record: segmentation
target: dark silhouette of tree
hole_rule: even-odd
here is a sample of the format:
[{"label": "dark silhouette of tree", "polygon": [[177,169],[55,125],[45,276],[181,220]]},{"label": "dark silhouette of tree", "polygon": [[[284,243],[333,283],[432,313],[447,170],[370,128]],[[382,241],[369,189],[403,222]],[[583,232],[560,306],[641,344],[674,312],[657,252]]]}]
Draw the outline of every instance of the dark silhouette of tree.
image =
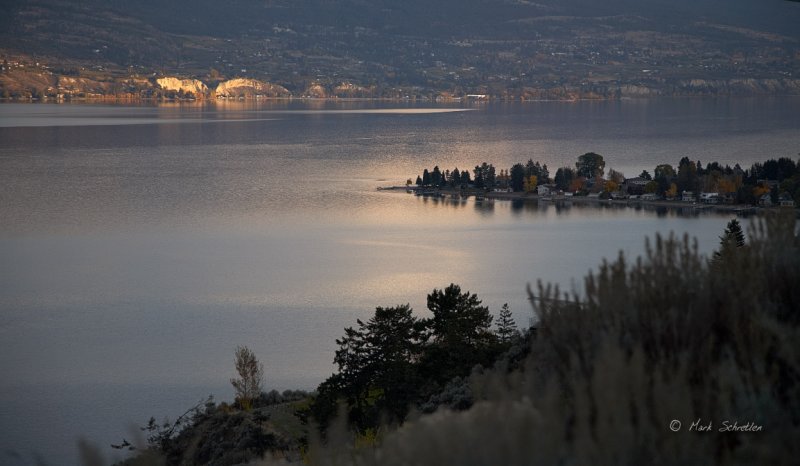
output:
[{"label": "dark silhouette of tree", "polygon": [[655,167],[653,180],[658,184],[657,191],[656,189],[657,194],[662,195],[668,190],[675,177],[675,172],[672,166],[668,164],[662,164]]},{"label": "dark silhouette of tree", "polygon": [[357,319],[358,328],[346,327],[344,336],[336,341],[338,347],[333,362],[338,366],[339,372],[327,380],[318,390],[321,395],[314,414],[326,418],[317,420],[322,422],[335,412],[335,404],[341,397],[349,409],[349,420],[355,425],[363,429],[376,425],[381,416],[388,416],[390,422],[402,422],[417,393],[417,380],[415,364],[420,358],[425,331],[425,324],[414,317],[409,305],[387,308],[377,307],[373,317],[366,322]]},{"label": "dark silhouette of tree", "polygon": [[557,170],[555,176],[554,180],[557,188],[565,191],[569,190],[571,182],[576,178],[575,172],[571,168],[567,167],[562,167]]},{"label": "dark silhouette of tree", "polygon": [[698,192],[698,183],[699,181],[697,167],[688,157],[683,157],[679,163],[677,178],[676,183],[679,191],[689,191]]},{"label": "dark silhouette of tree", "polygon": [[488,366],[496,354],[496,337],[490,330],[493,319],[487,307],[482,305],[477,295],[462,291],[458,285],[452,284],[443,290],[434,289],[427,299],[427,307],[434,316],[426,321],[432,340],[427,347],[421,371],[424,378],[440,387],[454,377],[468,374],[472,367],[479,364]]},{"label": "dark silhouette of tree", "polygon": [[525,167],[521,164],[517,163],[511,167],[510,174],[511,184],[511,188],[516,192],[522,191],[524,189],[524,185],[526,174]]},{"label": "dark silhouette of tree", "polygon": [[578,175],[587,178],[602,177],[604,173],[605,162],[602,155],[593,152],[589,152],[580,156],[576,164],[576,171]]},{"label": "dark silhouette of tree", "polygon": [[450,179],[448,180],[451,187],[456,187],[461,185],[462,181],[461,173],[460,172],[457,167],[450,173]]},{"label": "dark silhouette of tree", "polygon": [[430,320],[432,336],[437,343],[453,347],[466,346],[474,346],[486,340],[493,319],[487,307],[482,305],[476,294],[462,293],[460,286],[452,284],[442,290],[435,289],[427,298],[427,306],[434,316]]},{"label": "dark silhouette of tree", "polygon": [[496,323],[497,328],[496,333],[501,344],[508,344],[520,335],[511,312],[507,303],[505,303],[502,307]]},{"label": "dark silhouette of tree", "polygon": [[539,184],[545,184],[549,182],[549,171],[546,164],[542,166],[538,161],[533,163],[532,159],[529,159],[525,166],[525,177],[529,180],[531,176],[536,176]]},{"label": "dark silhouette of tree", "polygon": [[736,250],[745,246],[745,238],[740,224],[737,219],[732,219],[727,225],[723,234],[720,238],[720,249],[713,254],[713,261],[716,265],[722,263],[733,254],[735,254]]},{"label": "dark silhouette of tree", "polygon": [[435,186],[441,186],[442,182],[442,174],[438,166],[435,166],[431,174],[431,183]]}]

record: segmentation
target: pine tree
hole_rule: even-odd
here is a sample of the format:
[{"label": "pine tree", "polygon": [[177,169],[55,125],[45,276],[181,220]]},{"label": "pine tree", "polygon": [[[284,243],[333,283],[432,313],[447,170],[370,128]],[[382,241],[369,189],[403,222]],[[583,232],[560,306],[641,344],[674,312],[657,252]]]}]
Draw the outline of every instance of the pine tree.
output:
[{"label": "pine tree", "polygon": [[519,335],[516,324],[512,316],[512,314],[507,303],[505,303],[502,307],[496,323],[497,328],[496,333],[500,342],[504,344],[509,343]]},{"label": "pine tree", "polygon": [[737,219],[732,219],[727,225],[723,235],[720,238],[720,249],[713,254],[713,262],[718,263],[733,254],[736,250],[745,246],[745,238],[740,224]]}]

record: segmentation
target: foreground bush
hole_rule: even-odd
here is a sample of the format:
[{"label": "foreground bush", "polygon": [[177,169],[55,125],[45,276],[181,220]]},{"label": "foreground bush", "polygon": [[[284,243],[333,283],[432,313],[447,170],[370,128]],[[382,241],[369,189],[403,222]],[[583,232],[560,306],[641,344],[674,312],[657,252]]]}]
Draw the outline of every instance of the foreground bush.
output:
[{"label": "foreground bush", "polygon": [[793,217],[773,217],[760,220],[749,232],[748,245],[727,249],[709,262],[688,239],[656,239],[644,257],[630,263],[622,256],[586,277],[584,291],[566,296],[553,287],[539,283],[537,295],[530,294],[538,322],[532,333],[530,352],[521,370],[508,371],[504,368],[471,377],[472,395],[481,401],[465,412],[440,411],[408,423],[383,437],[377,448],[348,449],[345,433],[312,451],[314,464],[411,465],[436,464],[543,464],[791,464],[800,453],[800,356],[798,352],[800,309],[800,245]]}]

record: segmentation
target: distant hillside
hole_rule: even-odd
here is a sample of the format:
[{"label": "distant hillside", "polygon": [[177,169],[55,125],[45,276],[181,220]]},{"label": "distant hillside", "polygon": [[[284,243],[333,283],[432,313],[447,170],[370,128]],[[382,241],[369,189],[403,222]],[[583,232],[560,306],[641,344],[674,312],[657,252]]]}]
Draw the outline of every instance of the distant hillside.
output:
[{"label": "distant hillside", "polygon": [[748,86],[730,85],[730,80],[769,80],[781,82],[755,86],[790,93],[800,67],[800,4],[779,0],[536,0],[404,0],[232,0],[226,1],[86,0],[7,0],[0,16],[0,56],[46,63],[57,74],[95,73],[91,78],[166,75],[212,80],[242,77],[277,83],[296,94],[318,83],[331,90],[345,82],[364,87],[385,96],[410,92],[484,93],[500,97],[572,96],[605,98],[618,96],[625,85],[636,93],[681,94],[692,80],[706,82],[701,88],[721,93]]}]

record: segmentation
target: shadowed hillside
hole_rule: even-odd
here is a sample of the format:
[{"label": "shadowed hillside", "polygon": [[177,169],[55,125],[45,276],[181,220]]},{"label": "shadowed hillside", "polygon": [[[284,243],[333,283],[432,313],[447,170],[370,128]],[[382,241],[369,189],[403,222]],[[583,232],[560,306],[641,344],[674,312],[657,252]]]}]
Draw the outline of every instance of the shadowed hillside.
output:
[{"label": "shadowed hillside", "polygon": [[11,0],[0,22],[0,55],[45,63],[57,73],[96,73],[116,76],[172,74],[203,79],[245,77],[265,80],[285,87],[300,96],[312,83],[323,83],[329,93],[335,86],[350,82],[370,89],[370,96],[401,96],[412,90],[447,92],[456,95],[474,93],[517,98],[559,98],[549,90],[558,89],[569,98],[604,98],[642,94],[687,95],[735,92],[725,88],[729,80],[756,80],[737,87],[745,93],[793,93],[799,65],[797,25],[800,21],[800,4],[776,0],[631,1],[471,0],[459,2],[324,0],[234,0],[229,2],[195,1],[157,2],[153,0],[134,2],[90,0]]}]

